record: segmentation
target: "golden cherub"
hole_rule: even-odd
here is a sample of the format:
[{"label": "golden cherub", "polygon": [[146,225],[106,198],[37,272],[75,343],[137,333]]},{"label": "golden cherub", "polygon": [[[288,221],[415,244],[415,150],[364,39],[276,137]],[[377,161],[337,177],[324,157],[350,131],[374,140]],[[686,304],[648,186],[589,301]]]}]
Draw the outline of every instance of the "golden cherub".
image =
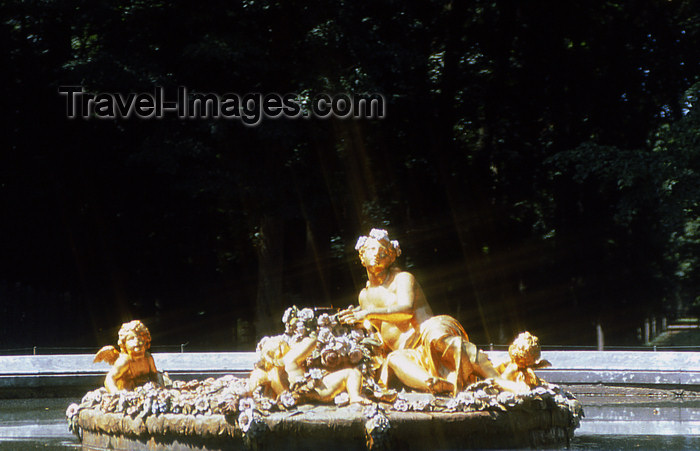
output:
[{"label": "golden cherub", "polygon": [[501,378],[512,381],[523,385],[523,391],[542,385],[543,380],[537,377],[534,370],[544,368],[551,366],[550,362],[540,358],[541,352],[538,338],[527,332],[520,333],[509,347],[509,351],[510,361],[500,365],[498,369],[501,370]]},{"label": "golden cherub", "polygon": [[113,366],[106,376],[104,384],[108,391],[113,393],[122,390],[132,390],[137,386],[142,385],[150,381],[158,383],[159,379],[154,360],[149,351],[151,340],[150,332],[140,320],[135,320],[122,324],[118,334],[119,351],[112,345],[105,346],[98,351],[94,358],[94,362],[104,361]]},{"label": "golden cherub", "polygon": [[307,369],[304,363],[316,347],[317,342],[316,338],[307,337],[296,343],[290,345],[283,335],[272,337],[266,337],[259,343],[258,348],[260,359],[255,368],[249,377],[248,385],[250,392],[260,385],[265,388],[268,396],[276,398],[286,392],[294,392],[300,401],[332,402],[335,396],[343,392],[347,392],[350,403],[367,404],[371,402],[360,394],[362,383],[362,373],[355,368],[346,368],[327,373],[317,380],[312,380],[310,386],[305,374]]}]

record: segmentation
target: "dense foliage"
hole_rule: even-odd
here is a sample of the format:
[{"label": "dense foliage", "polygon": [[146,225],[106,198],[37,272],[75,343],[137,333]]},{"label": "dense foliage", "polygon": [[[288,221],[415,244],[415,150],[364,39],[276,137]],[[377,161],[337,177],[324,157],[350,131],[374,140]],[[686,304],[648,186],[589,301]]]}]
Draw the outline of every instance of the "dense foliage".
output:
[{"label": "dense foliage", "polygon": [[[243,333],[242,320],[255,320],[258,334],[280,329],[277,319],[289,304],[347,306],[365,281],[353,249],[354,240],[372,226],[388,228],[405,250],[403,264],[415,271],[436,311],[457,315],[476,343],[503,343],[528,328],[546,344],[590,344],[595,341],[594,323],[602,324],[609,343],[633,343],[642,320],[649,315],[680,315],[699,308],[700,207],[700,132],[699,91],[700,5],[690,0],[571,2],[537,1],[318,2],[265,0],[190,2],[135,0],[1,1],[0,45],[4,150],[0,156],[1,237],[0,288],[0,348],[104,344],[122,321],[137,317],[148,323],[156,345],[191,342],[193,347],[231,347]],[[92,92],[152,92],[155,86],[219,93],[382,93],[389,103],[383,120],[266,120],[255,128],[230,120],[98,120],[68,119],[58,87],[77,84]]]}]

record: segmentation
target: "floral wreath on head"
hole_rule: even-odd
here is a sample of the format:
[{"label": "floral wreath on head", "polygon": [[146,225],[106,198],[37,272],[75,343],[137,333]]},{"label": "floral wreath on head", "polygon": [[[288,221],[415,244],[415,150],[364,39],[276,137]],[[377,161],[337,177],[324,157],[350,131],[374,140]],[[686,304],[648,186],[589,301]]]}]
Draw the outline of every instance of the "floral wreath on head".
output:
[{"label": "floral wreath on head", "polygon": [[370,232],[368,236],[360,236],[355,246],[355,250],[361,252],[368,239],[372,238],[376,240],[381,243],[396,254],[398,258],[401,254],[401,250],[398,240],[389,240],[389,235],[387,231],[383,229],[377,229],[373,228]]}]

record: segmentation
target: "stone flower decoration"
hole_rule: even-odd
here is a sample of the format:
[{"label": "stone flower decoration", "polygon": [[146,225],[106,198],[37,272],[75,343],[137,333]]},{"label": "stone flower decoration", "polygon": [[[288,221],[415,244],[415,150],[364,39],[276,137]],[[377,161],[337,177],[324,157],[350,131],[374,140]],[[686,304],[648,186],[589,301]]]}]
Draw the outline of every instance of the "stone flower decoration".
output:
[{"label": "stone flower decoration", "polygon": [[312,336],[317,339],[317,347],[306,360],[307,374],[309,378],[319,378],[330,372],[340,368],[355,367],[363,374],[363,383],[365,391],[372,392],[383,398],[388,395],[374,381],[374,371],[379,367],[381,363],[376,356],[375,347],[380,346],[381,342],[362,328],[343,324],[339,322],[337,313],[318,312],[310,308],[299,309],[295,305],[286,310],[282,318],[285,328],[284,338],[291,346],[306,337]]}]

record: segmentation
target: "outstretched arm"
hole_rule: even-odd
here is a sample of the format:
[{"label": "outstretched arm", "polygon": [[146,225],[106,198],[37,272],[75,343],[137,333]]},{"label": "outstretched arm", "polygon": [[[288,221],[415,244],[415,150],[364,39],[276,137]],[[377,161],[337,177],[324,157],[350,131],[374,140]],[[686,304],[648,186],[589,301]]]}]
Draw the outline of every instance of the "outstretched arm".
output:
[{"label": "outstretched arm", "polygon": [[363,289],[358,298],[359,306],[340,313],[340,321],[347,323],[355,323],[363,321],[365,319],[373,319],[394,322],[399,322],[411,319],[415,315],[414,307],[416,284],[415,277],[411,274],[407,272],[399,272],[395,277],[393,284],[393,288],[395,301],[388,305],[378,307],[367,301],[367,290]]}]

